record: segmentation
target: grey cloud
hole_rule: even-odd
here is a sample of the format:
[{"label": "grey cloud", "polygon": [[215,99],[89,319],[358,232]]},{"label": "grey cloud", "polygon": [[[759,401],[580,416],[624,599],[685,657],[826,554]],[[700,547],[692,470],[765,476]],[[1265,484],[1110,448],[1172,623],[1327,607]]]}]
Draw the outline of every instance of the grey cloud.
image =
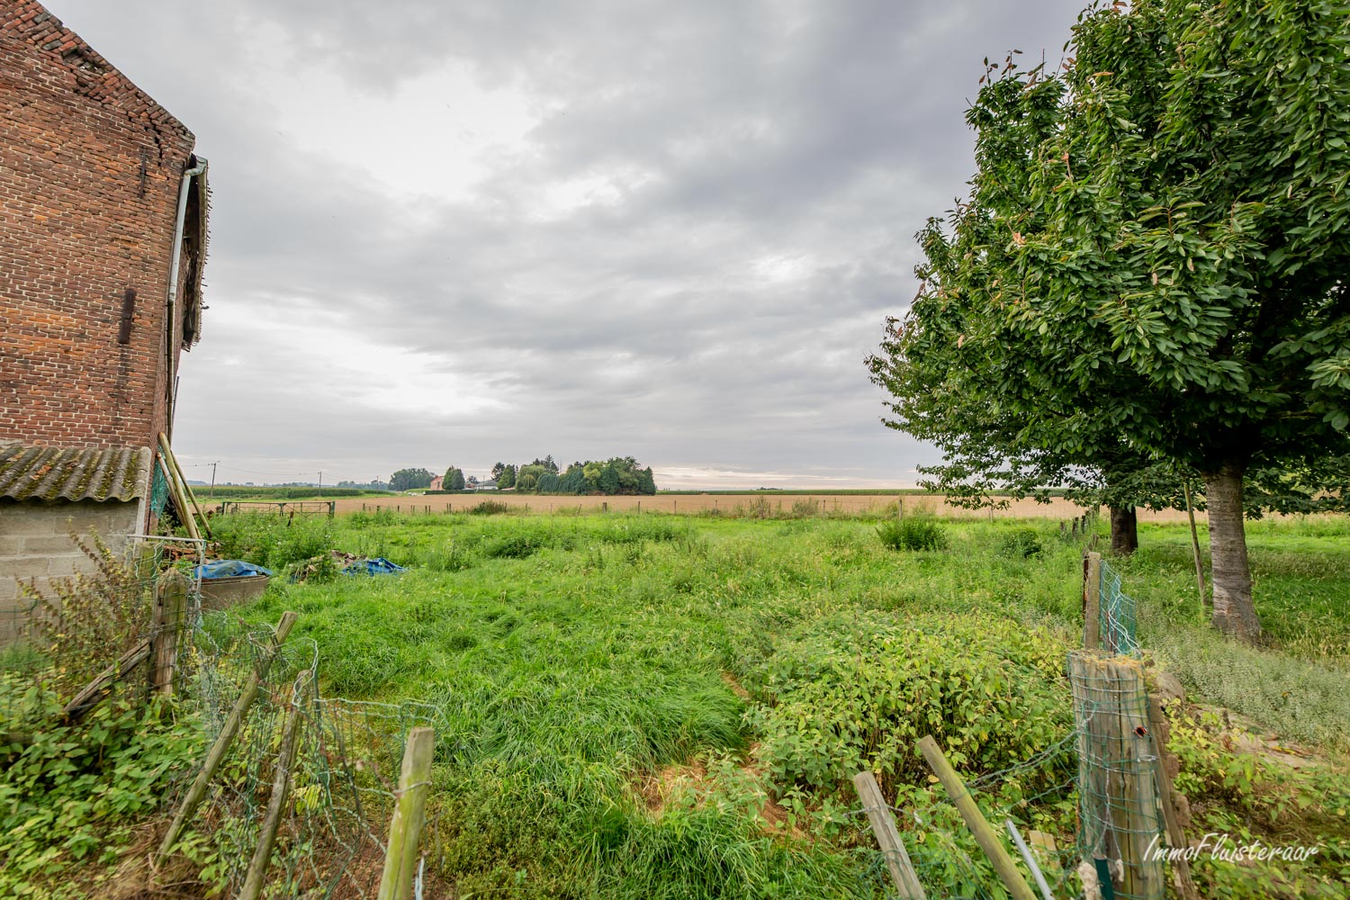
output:
[{"label": "grey cloud", "polygon": [[[902,310],[913,293],[914,231],[961,193],[972,162],[963,112],[985,57],[1016,46],[1056,58],[1078,4],[978,2],[540,3],[302,0],[169,7],[52,0],[54,11],[195,130],[211,163],[215,198],[204,342],[185,363],[177,441],[189,455],[326,467],[361,479],[403,465],[478,465],[550,452],[561,459],[629,452],[657,466],[851,473],[862,482],[909,480],[913,462],[934,452],[880,426],[883,396],[868,381],[861,359],[878,344],[883,316]],[[524,91],[540,118],[520,150],[494,157],[484,180],[463,198],[395,195],[361,165],[306,148],[278,99],[247,76],[250,71],[308,71],[364,96],[393,98],[406,81],[436,71],[449,60],[466,63],[483,83]],[[461,380],[497,402],[467,413],[464,398],[446,397],[415,415],[334,393],[346,359],[315,366],[289,351],[296,344],[330,339],[336,328],[360,336],[376,359],[419,353],[425,374]],[[530,214],[536,199],[561,183],[603,175],[619,179],[612,203],[581,207],[544,221]],[[767,258],[797,269],[778,281],[758,268]],[[422,160],[435,146],[408,146]]]}]

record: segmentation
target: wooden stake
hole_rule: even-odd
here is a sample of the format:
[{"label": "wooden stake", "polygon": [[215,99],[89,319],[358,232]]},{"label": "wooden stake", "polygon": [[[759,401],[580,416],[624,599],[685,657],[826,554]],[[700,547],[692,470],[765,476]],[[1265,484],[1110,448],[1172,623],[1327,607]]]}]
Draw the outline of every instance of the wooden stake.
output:
[{"label": "wooden stake", "polygon": [[1000,879],[1015,900],[1037,900],[1008,852],[1002,845],[993,829],[984,818],[964,784],[931,735],[918,740],[917,745],[931,768],[948,793],[977,842],[987,855]]},{"label": "wooden stake", "polygon": [[406,900],[411,895],[429,784],[434,746],[434,730],[429,727],[416,727],[409,733],[403,759],[396,804],[391,822],[385,863],[377,898],[381,900]]},{"label": "wooden stake", "polygon": [[[1165,763],[1166,749],[1166,736],[1169,726],[1156,697],[1150,695],[1148,699],[1148,716],[1154,739],[1157,783],[1169,844],[1171,848],[1184,849],[1188,846],[1175,804],[1172,780]],[[1171,863],[1175,882],[1179,893],[1184,900],[1199,900],[1199,893],[1192,879],[1188,861],[1183,855]]]},{"label": "wooden stake", "polygon": [[154,865],[160,864],[178,839],[185,825],[203,799],[207,788],[223,760],[248,711],[258,695],[262,680],[266,677],[297,617],[297,613],[286,611],[280,618],[271,644],[258,663],[226,720],[203,765],[186,794],[166,834],[154,856]]},{"label": "wooden stake", "polygon": [[883,855],[892,880],[902,900],[926,900],[926,894],[917,876],[906,848],[901,839],[892,815],[873,773],[868,770],[854,774],[853,783],[866,812]]},{"label": "wooden stake", "polygon": [[260,830],[258,844],[250,861],[245,881],[238,895],[238,900],[256,900],[261,896],[266,872],[269,865],[278,829],[292,784],[292,776],[297,748],[296,732],[299,717],[298,688],[293,688],[274,773],[272,789],[264,820]]},{"label": "wooden stake", "polygon": [[1191,538],[1194,565],[1196,573],[1201,621],[1205,621],[1207,617],[1205,604],[1206,594],[1206,588],[1195,516],[1189,479],[1185,479],[1183,484]]},{"label": "wooden stake", "polygon": [[172,569],[162,577],[156,587],[156,601],[152,626],[153,664],[150,681],[151,690],[171,697],[174,692],[174,675],[178,650],[185,624],[190,583],[178,570]]},{"label": "wooden stake", "polygon": [[195,540],[200,540],[200,535],[193,514],[181,492],[164,456],[161,453],[158,457],[158,464],[162,473],[166,480],[167,486],[189,536]]},{"label": "wooden stake", "polygon": [[[168,462],[172,470],[177,476],[181,490],[201,521],[201,525],[208,537],[212,537],[207,519],[201,507],[198,503],[180,467],[164,433],[158,435],[163,456]],[[196,536],[200,537],[200,533]]]},{"label": "wooden stake", "polygon": [[1101,648],[1100,625],[1100,590],[1101,554],[1089,551],[1084,558],[1084,649],[1096,650]]}]

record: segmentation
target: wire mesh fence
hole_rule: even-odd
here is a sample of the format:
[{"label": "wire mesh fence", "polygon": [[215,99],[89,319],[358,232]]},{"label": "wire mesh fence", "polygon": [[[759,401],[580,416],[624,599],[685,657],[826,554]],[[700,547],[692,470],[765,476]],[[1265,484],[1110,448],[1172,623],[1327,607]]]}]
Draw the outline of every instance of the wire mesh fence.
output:
[{"label": "wire mesh fence", "polygon": [[1106,560],[1102,560],[1100,566],[1100,604],[1099,608],[1101,640],[1108,652],[1121,655],[1140,656],[1141,650],[1137,635],[1137,605],[1135,600],[1123,592],[1120,575]]},{"label": "wire mesh fence", "polygon": [[[0,735],[19,735],[41,730],[51,721],[71,724],[108,699],[125,699],[143,703],[156,693],[181,697],[183,717],[211,746],[254,673],[265,674],[204,800],[188,823],[178,846],[194,853],[213,846],[212,886],[230,896],[240,889],[259,839],[261,821],[276,773],[284,723],[293,712],[295,756],[289,767],[289,795],[268,869],[264,897],[374,898],[383,866],[386,828],[395,802],[404,743],[412,727],[435,724],[436,708],[421,703],[383,704],[322,697],[318,684],[318,647],[311,639],[294,638],[277,646],[271,627],[248,625],[227,610],[203,610],[197,568],[204,552],[200,541],[138,536],[124,553],[113,552],[94,536],[84,544],[90,572],[30,592],[18,640],[4,649],[0,664]],[[181,772],[165,808],[174,809],[196,772]],[[434,823],[424,833],[433,841]],[[275,651],[276,661],[261,665]]]},{"label": "wire mesh fence", "polygon": [[[436,708],[419,703],[386,704],[323,698],[317,685],[318,646],[308,639],[294,639],[284,644],[228,753],[227,762],[213,783],[192,830],[214,835],[222,863],[218,881],[233,893],[243,884],[257,842],[288,714],[294,711],[296,752],[291,771],[291,791],[280,833],[272,853],[264,896],[318,898],[360,898],[376,896],[384,858],[384,832],[393,808],[404,744],[412,727],[435,724]],[[271,628],[246,628],[225,616],[207,613],[197,640],[201,653],[197,689],[207,736],[214,739],[248,679],[272,645]],[[434,840],[434,825],[427,840]]]}]

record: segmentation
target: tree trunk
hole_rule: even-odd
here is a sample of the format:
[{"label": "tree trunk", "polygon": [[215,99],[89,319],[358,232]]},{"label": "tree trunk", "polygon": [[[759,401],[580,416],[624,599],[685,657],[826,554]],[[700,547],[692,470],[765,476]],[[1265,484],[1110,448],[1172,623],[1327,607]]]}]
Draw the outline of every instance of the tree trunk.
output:
[{"label": "tree trunk", "polygon": [[1111,548],[1113,553],[1121,555],[1131,555],[1138,547],[1137,522],[1136,508],[1132,506],[1110,507],[1111,541]]},{"label": "tree trunk", "polygon": [[1217,472],[1205,474],[1206,492],[1211,550],[1211,580],[1213,595],[1212,623],[1221,631],[1248,643],[1253,643],[1261,637],[1261,627],[1253,604],[1251,578],[1245,541],[1243,495],[1244,463],[1230,460],[1223,463]]}]

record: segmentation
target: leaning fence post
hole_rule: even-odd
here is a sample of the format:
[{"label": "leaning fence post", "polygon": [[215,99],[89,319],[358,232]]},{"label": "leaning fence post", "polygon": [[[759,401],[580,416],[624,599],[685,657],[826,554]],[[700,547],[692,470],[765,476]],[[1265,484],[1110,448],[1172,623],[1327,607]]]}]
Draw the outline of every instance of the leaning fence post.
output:
[{"label": "leaning fence post", "polygon": [[872,772],[864,771],[856,774],[853,779],[855,788],[867,814],[882,852],[892,880],[903,900],[926,900],[926,894],[918,878],[906,849],[900,837],[893,818]]},{"label": "leaning fence post", "polygon": [[917,744],[929,765],[948,793],[977,842],[987,855],[1000,879],[1015,900],[1037,900],[1015,864],[1011,856],[1000,842],[995,832],[984,818],[964,784],[931,735],[919,740]]},{"label": "leaning fence post", "polygon": [[[1164,821],[1170,847],[1185,850],[1188,846],[1177,809],[1171,775],[1167,767],[1166,737],[1169,726],[1156,696],[1148,695],[1148,717],[1155,745],[1155,769]],[[1184,855],[1178,855],[1177,859],[1171,861],[1175,882],[1179,893],[1183,900],[1199,900],[1199,894],[1192,878],[1188,861]]]},{"label": "leaning fence post", "polygon": [[292,776],[297,750],[296,734],[299,717],[299,680],[292,690],[289,707],[282,734],[282,740],[275,768],[272,789],[263,823],[260,829],[258,843],[250,862],[244,883],[236,900],[256,900],[261,896],[266,872],[269,865],[278,829],[293,782]]},{"label": "leaning fence post", "polygon": [[174,675],[180,641],[186,617],[189,580],[177,570],[170,570],[158,583],[155,590],[156,600],[152,624],[151,639],[153,647],[150,671],[150,690],[171,697],[174,691]]},{"label": "leaning fence post", "polygon": [[407,900],[412,889],[430,777],[434,745],[434,729],[425,726],[412,729],[408,737],[403,758],[395,807],[391,821],[385,862],[377,900]]},{"label": "leaning fence post", "polygon": [[166,834],[154,856],[154,862],[157,866],[166,856],[179,837],[185,825],[203,799],[207,788],[223,760],[249,709],[258,695],[262,680],[266,677],[297,617],[296,613],[288,611],[281,616],[270,646],[261,658],[226,720],[210,751],[204,764],[189,788]]},{"label": "leaning fence post", "polygon": [[1088,552],[1084,559],[1084,648],[1090,650],[1100,649],[1101,644],[1100,633],[1100,601],[1101,553]]}]

